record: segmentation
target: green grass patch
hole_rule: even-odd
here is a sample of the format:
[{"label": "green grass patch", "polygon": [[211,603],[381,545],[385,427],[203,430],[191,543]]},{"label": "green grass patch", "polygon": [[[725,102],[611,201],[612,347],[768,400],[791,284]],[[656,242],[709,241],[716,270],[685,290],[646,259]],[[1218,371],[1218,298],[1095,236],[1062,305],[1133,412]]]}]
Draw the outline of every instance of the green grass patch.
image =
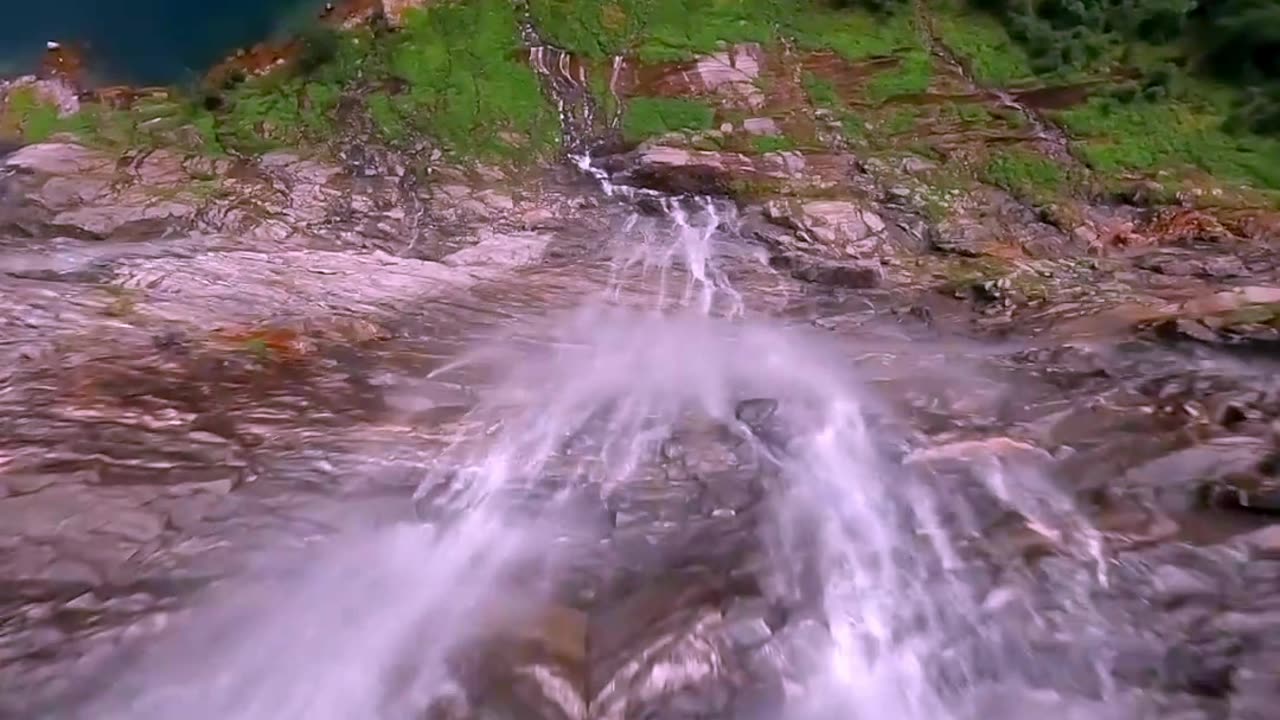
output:
[{"label": "green grass patch", "polygon": [[821,108],[835,109],[843,105],[833,83],[811,72],[805,72],[802,77],[802,83],[812,105]]},{"label": "green grass patch", "polygon": [[889,135],[898,135],[906,133],[914,129],[922,113],[919,108],[909,106],[898,109],[888,116],[881,125],[883,132]]},{"label": "green grass patch", "polygon": [[34,88],[17,88],[8,94],[6,105],[0,108],[0,137],[7,136],[27,142],[41,142],[59,130],[60,123],[57,106],[46,102],[40,98]]},{"label": "green grass patch", "polygon": [[757,136],[752,138],[751,145],[755,153],[760,154],[793,150],[796,148],[796,144],[792,139],[785,136],[777,135],[775,136]]},{"label": "green grass patch", "polygon": [[629,100],[622,118],[623,137],[630,142],[638,142],[673,131],[682,130],[707,130],[713,127],[715,110],[705,103],[694,100],[678,98],[638,97]]},{"label": "green grass patch", "polygon": [[794,4],[782,0],[529,0],[530,11],[540,30],[553,44],[577,54],[596,59],[628,52],[650,62],[685,60],[696,54],[715,50],[719,42],[769,42],[775,35],[774,29],[778,20],[795,11]]},{"label": "green grass patch", "polygon": [[[217,133],[222,142],[243,151],[260,152],[274,147],[324,143],[335,131],[330,119],[345,93],[363,97],[363,108],[381,140],[395,145],[415,136],[429,136],[457,159],[505,160],[541,156],[558,142],[558,121],[532,70],[521,57],[516,12],[506,0],[472,0],[468,2],[444,2],[409,11],[400,32],[376,37],[366,30],[342,35],[318,60],[295,72],[252,79],[225,93],[224,108],[217,113]],[[515,135],[527,139],[517,145],[509,140]]]},{"label": "green grass patch", "polygon": [[1025,202],[1037,205],[1046,204],[1066,192],[1068,179],[1060,164],[1051,159],[1026,150],[1008,149],[995,152],[990,155],[980,174],[983,181],[1004,189],[1014,196]]},{"label": "green grass patch", "polygon": [[292,67],[263,77],[245,79],[175,102],[144,102],[125,112],[92,106],[58,124],[91,144],[115,148],[155,145],[175,145],[212,154],[229,150],[253,154],[281,147],[325,146],[339,131],[333,119],[343,97],[367,117],[379,139],[390,144],[405,143],[415,137],[430,137],[457,159],[518,160],[542,158],[558,144],[558,120],[532,69],[522,59],[515,11],[507,0],[472,0],[468,2],[444,2],[408,12],[404,29],[376,37],[369,29],[334,35]]},{"label": "green grass patch", "polygon": [[861,118],[851,113],[847,113],[841,117],[841,125],[843,132],[847,138],[854,139],[865,139],[867,135],[867,127],[865,121]]},{"label": "green grass patch", "polygon": [[880,56],[919,46],[910,11],[878,15],[856,7],[836,8],[830,0],[529,0],[529,9],[541,33],[554,44],[576,54],[595,59],[627,53],[648,62],[685,61],[697,54],[714,52],[723,43],[755,42],[768,43],[783,35],[793,38],[803,50],[833,50],[851,61]]},{"label": "green grass patch", "polygon": [[1003,85],[1019,80],[1035,77],[1029,56],[1022,46],[1014,42],[998,19],[988,14],[964,8],[958,2],[947,2],[934,13],[934,25],[942,41],[968,64],[976,79],[986,84]]},{"label": "green grass patch", "polygon": [[932,63],[930,57],[922,50],[913,50],[903,55],[898,65],[891,69],[877,74],[868,85],[866,91],[868,99],[879,104],[890,98],[907,95],[919,94],[927,91],[932,77]]},{"label": "green grass patch", "polygon": [[832,50],[848,60],[854,61],[889,55],[920,48],[920,41],[910,12],[901,12],[889,15],[874,14],[860,9],[832,9],[820,5],[791,11],[783,22],[783,31],[793,38],[802,50]]},{"label": "green grass patch", "polygon": [[508,157],[517,150],[502,140],[502,133],[517,133],[527,136],[535,148],[553,147],[558,137],[558,121],[531,68],[520,58],[515,11],[508,0],[470,0],[464,3],[450,2],[435,4],[408,14],[405,26],[398,34],[389,52],[391,73],[407,83],[404,100],[394,106],[404,110],[406,123],[437,139],[455,156]]},{"label": "green grass patch", "polygon": [[1101,174],[1111,176],[1129,172],[1148,174],[1163,169],[1197,168],[1225,180],[1240,182],[1268,189],[1280,189],[1280,141],[1249,134],[1233,135],[1222,130],[1222,115],[1215,108],[1191,101],[1171,100],[1157,103],[1141,100],[1125,103],[1112,98],[1099,97],[1073,109],[1058,113],[1057,118],[1077,140],[1089,164]]}]

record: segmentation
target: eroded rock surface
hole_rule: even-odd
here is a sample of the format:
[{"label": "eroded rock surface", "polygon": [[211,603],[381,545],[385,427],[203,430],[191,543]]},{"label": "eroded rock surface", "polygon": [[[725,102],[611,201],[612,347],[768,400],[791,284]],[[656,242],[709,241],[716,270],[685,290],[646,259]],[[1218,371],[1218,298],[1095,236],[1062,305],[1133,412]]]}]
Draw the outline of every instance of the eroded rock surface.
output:
[{"label": "eroded rock surface", "polygon": [[[0,167],[0,710],[22,718],[96,689],[122,648],[146,647],[264,546],[304,549],[354,525],[440,522],[449,515],[447,482],[415,503],[411,496],[442,447],[464,430],[484,372],[445,381],[430,372],[455,362],[476,339],[522,331],[530,317],[572,306],[608,285],[606,235],[633,209],[550,172],[527,175],[433,163],[422,180],[391,158],[352,152],[347,168],[283,151],[252,160],[191,158],[161,149],[118,158],[64,141],[17,148]],[[776,60],[756,45],[735,45],[652,79],[621,72],[619,86],[699,92],[748,117],[713,136],[678,133],[597,161],[614,179],[668,192],[738,197],[740,226],[725,217],[726,267],[748,310],[828,332],[882,404],[871,424],[881,450],[901,477],[946,486],[972,513],[974,606],[1027,627],[1028,642],[1062,662],[1062,674],[1024,679],[1032,691],[992,691],[991,706],[1046,712],[1051,690],[1100,698],[1107,684],[1054,622],[1077,598],[1023,596],[1022,572],[1052,577],[1059,587],[1091,587],[1065,559],[1098,554],[1110,581],[1089,598],[1108,625],[1114,707],[1133,701],[1132,717],[1256,719],[1275,703],[1274,638],[1280,637],[1276,459],[1280,393],[1270,361],[1280,295],[1272,226],[1262,217],[1233,221],[1126,206],[1037,210],[1000,188],[957,191],[942,218],[927,213],[938,162],[915,157],[884,162],[815,130],[815,145],[759,152],[731,145],[736,132],[768,139],[792,131],[797,118],[776,111],[786,89]],[[475,640],[450,660],[459,687],[427,710],[429,717],[634,718],[776,717],[832,641],[805,561],[782,573],[768,562],[768,509],[780,488],[774,459],[791,441],[774,397],[742,398],[736,413],[666,439],[627,486],[576,495],[573,565],[530,613],[478,620]],[[990,480],[1030,473],[1070,499],[1070,508]],[[503,501],[535,516],[546,496],[534,486]],[[956,662],[981,661],[982,642],[956,638]],[[942,661],[924,670],[944,683],[958,669]],[[1079,512],[1098,533],[1054,520]],[[962,522],[942,507],[939,522]]]}]

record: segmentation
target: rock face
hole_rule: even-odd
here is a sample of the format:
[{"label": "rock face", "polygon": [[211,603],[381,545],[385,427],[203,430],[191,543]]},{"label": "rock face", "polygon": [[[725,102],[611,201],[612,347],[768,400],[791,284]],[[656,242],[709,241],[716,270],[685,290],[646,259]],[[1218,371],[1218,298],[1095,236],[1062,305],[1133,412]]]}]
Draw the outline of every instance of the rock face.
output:
[{"label": "rock face", "polygon": [[34,76],[25,76],[10,80],[0,80],[0,115],[2,115],[6,104],[11,102],[14,93],[25,92],[33,94],[35,99],[42,103],[53,105],[63,117],[80,111],[80,103],[77,90],[69,81],[59,78],[38,79]]},{"label": "rock face", "polygon": [[[1027,189],[984,184],[943,191],[952,157],[968,163],[976,132],[943,128],[924,150],[906,136],[856,143],[829,108],[810,108],[805,80],[828,78],[833,64],[857,79],[885,63],[875,58],[851,70],[836,54],[728,43],[717,52],[654,70],[620,62],[610,80],[620,92],[692,97],[715,106],[717,130],[679,131],[595,160],[613,180],[674,194],[712,194],[739,206],[714,218],[717,263],[750,312],[818,328],[841,348],[840,365],[867,381],[857,410],[893,481],[928,489],[886,510],[920,522],[922,547],[943,524],[967,529],[940,575],[960,573],[980,629],[1012,627],[1026,686],[974,693],[979,715],[1052,713],[1069,696],[1081,718],[1134,705],[1131,717],[1262,719],[1277,701],[1274,667],[1279,647],[1280,384],[1264,354],[1275,349],[1280,290],[1274,217],[1221,218],[1197,211],[1028,200]],[[0,166],[0,586],[0,716],[51,717],[33,698],[64,700],[110,679],[113,660],[185,616],[194,591],[238,571],[254,548],[312,544],[350,523],[422,522],[449,531],[457,472],[408,499],[455,437],[491,432],[468,413],[491,378],[484,353],[466,354],[478,338],[518,335],[522,352],[557,354],[565,347],[530,333],[530,318],[576,306],[650,249],[639,224],[664,206],[643,198],[632,207],[550,173],[429,163],[421,175],[376,146],[344,149],[345,166],[288,151],[235,160],[152,150],[116,157],[64,140],[12,149]],[[542,576],[560,580],[516,613],[457,616],[478,626],[447,666],[457,685],[423,712],[430,718],[781,718],[834,647],[808,525],[796,521],[795,556],[776,563],[777,509],[790,491],[781,468],[797,438],[772,387],[732,387],[750,394],[722,417],[690,419],[669,437],[647,438],[634,482],[574,485],[597,467],[593,457],[501,490],[503,507],[538,517],[558,497],[577,522],[554,540],[570,568],[535,566],[513,580],[521,595]],[[989,665],[1004,646],[960,632],[920,671],[944,686]],[[617,228],[626,261],[609,268],[603,240]],[[393,26],[416,1],[381,3]],[[592,438],[556,438],[566,459]],[[1000,143],[1040,142],[990,129]],[[869,117],[866,133],[894,120]],[[630,303],[629,285],[609,298]]]},{"label": "rock face", "polygon": [[765,216],[775,223],[794,231],[797,245],[805,245],[838,255],[856,258],[871,258],[886,242],[889,234],[887,225],[881,217],[868,207],[845,201],[774,202],[765,205]]}]

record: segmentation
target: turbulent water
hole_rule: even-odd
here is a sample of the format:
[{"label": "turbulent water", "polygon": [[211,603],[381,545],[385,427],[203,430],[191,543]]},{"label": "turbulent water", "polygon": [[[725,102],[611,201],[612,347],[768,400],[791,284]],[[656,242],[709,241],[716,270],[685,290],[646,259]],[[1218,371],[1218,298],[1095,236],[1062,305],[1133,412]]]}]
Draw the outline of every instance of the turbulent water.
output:
[{"label": "turbulent water", "polygon": [[[215,720],[418,718],[462,694],[458,656],[493,629],[518,626],[559,595],[598,543],[598,502],[661,479],[663,463],[684,451],[672,438],[710,435],[738,469],[759,478],[765,497],[753,528],[766,561],[750,570],[768,597],[787,609],[797,642],[760,658],[784,679],[786,715],[792,718],[937,719],[1123,716],[1106,682],[1105,626],[1088,601],[1092,587],[1107,580],[1096,536],[1034,458],[934,451],[923,447],[851,372],[846,350],[831,341],[747,312],[721,261],[744,246],[731,208],[710,199],[654,197],[649,211],[630,216],[613,239],[613,274],[608,286],[572,311],[524,324],[520,336],[478,347],[435,373],[439,378],[485,378],[487,388],[425,478],[414,500],[421,520],[349,533],[297,554],[268,559],[258,573],[213,592],[190,618],[126,663],[107,691],[89,700],[76,717]],[[593,695],[553,672],[534,672],[544,695],[564,718],[627,717],[628,703],[678,687],[696,687],[727,673],[720,645],[672,640],[661,663],[644,653]],[[991,514],[1007,516],[1065,549],[1055,573],[1035,571],[991,557],[981,538]],[[608,193],[638,198],[606,183]]]}]

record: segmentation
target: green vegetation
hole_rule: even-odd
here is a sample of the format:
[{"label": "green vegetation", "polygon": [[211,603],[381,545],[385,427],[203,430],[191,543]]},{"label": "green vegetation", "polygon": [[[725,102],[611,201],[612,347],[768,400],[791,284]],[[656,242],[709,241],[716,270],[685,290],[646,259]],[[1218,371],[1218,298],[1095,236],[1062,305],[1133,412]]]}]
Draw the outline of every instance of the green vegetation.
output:
[{"label": "green vegetation", "polygon": [[787,35],[792,36],[800,48],[810,50],[832,50],[851,61],[892,55],[900,51],[919,48],[919,41],[910,12],[899,12],[888,16],[856,10],[841,10],[825,7],[819,4],[806,10],[794,10],[788,14],[783,28]]},{"label": "green vegetation", "polygon": [[793,12],[792,5],[784,0],[529,0],[529,8],[541,32],[556,46],[594,59],[624,53],[632,53],[647,61],[687,60],[696,53],[714,51],[719,42],[769,42],[774,36],[774,27],[780,19]]},{"label": "green vegetation", "polygon": [[1139,100],[1126,103],[1112,98],[1101,97],[1059,114],[1059,118],[1072,134],[1080,138],[1086,158],[1095,170],[1110,175],[1131,171],[1150,172],[1161,169],[1198,168],[1225,179],[1246,182],[1269,188],[1280,188],[1280,140],[1250,135],[1233,135],[1222,128],[1221,118],[1213,113],[1211,108],[1197,107],[1187,102],[1171,100],[1162,102]]},{"label": "green vegetation", "polygon": [[995,85],[1003,85],[1033,77],[1030,58],[1023,47],[1010,41],[1008,33],[995,18],[987,14],[975,12],[955,2],[941,4],[941,8],[934,18],[935,28],[944,43],[964,60],[978,81]]},{"label": "green vegetation", "polygon": [[38,142],[46,139],[59,129],[58,107],[41,100],[33,88],[19,88],[8,95],[8,106],[0,116],[0,133],[6,129],[10,135],[21,138],[27,142]]},{"label": "green vegetation", "polygon": [[622,127],[624,138],[631,142],[639,142],[648,138],[679,130],[707,130],[713,127],[715,113],[713,108],[699,101],[677,98],[637,97],[628,102],[622,118]]},{"label": "green vegetation", "polygon": [[914,129],[921,114],[920,109],[912,106],[907,106],[893,112],[884,122],[882,126],[884,132],[890,135],[899,135]]},{"label": "green vegetation", "polygon": [[989,109],[981,104],[969,103],[951,103],[943,106],[939,113],[940,118],[949,119],[968,124],[989,123],[996,119]]},{"label": "green vegetation", "polygon": [[781,152],[795,149],[796,144],[792,139],[785,136],[778,135],[776,136],[757,136],[752,138],[751,144],[754,151],[758,154],[763,154],[773,152]]},{"label": "green vegetation", "polygon": [[877,103],[899,96],[923,93],[928,89],[932,75],[932,64],[928,55],[922,50],[915,50],[905,54],[899,63],[893,70],[876,75],[867,88],[867,97]]},{"label": "green vegetation", "polygon": [[1034,205],[1044,205],[1061,196],[1067,188],[1067,177],[1060,164],[1049,158],[1021,149],[1009,149],[992,153],[981,172],[982,178],[985,182],[1002,188],[1021,200]]},{"label": "green vegetation", "polygon": [[793,38],[802,49],[833,50],[850,60],[889,55],[901,49],[919,45],[905,0],[660,0],[529,0],[529,7],[540,31],[556,46],[593,59],[627,53],[649,62],[688,60],[697,53],[713,52],[723,43],[750,42],[770,43],[781,34]]},{"label": "green vegetation", "polygon": [[987,12],[1006,27],[1010,36],[1029,55],[1032,71],[1043,74],[1105,71],[1118,62],[1156,77],[1156,86],[1184,70],[1169,70],[1169,63],[1230,85],[1235,89],[1229,126],[1234,130],[1245,130],[1262,134],[1280,134],[1280,3],[1268,0],[1012,0],[969,0],[969,5]]},{"label": "green vegetation", "polygon": [[558,121],[532,70],[520,56],[517,20],[508,0],[470,0],[466,2],[441,2],[406,14],[406,27],[395,33],[313,31],[303,34],[303,50],[287,70],[256,78],[228,78],[225,87],[210,89],[181,102],[144,102],[125,112],[90,106],[75,117],[58,120],[48,107],[26,107],[19,92],[5,116],[17,117],[22,136],[33,141],[56,131],[73,132],[92,144],[129,147],[163,143],[180,145],[218,155],[228,149],[252,154],[283,146],[318,146],[331,141],[337,130],[334,119],[339,110],[363,114],[383,141],[396,144],[417,136],[429,136],[455,157],[489,160],[538,157],[558,143]]},{"label": "green vegetation", "polygon": [[802,83],[808,95],[810,102],[816,107],[831,109],[839,108],[843,104],[840,99],[833,83],[811,72],[805,72],[802,77]]}]

